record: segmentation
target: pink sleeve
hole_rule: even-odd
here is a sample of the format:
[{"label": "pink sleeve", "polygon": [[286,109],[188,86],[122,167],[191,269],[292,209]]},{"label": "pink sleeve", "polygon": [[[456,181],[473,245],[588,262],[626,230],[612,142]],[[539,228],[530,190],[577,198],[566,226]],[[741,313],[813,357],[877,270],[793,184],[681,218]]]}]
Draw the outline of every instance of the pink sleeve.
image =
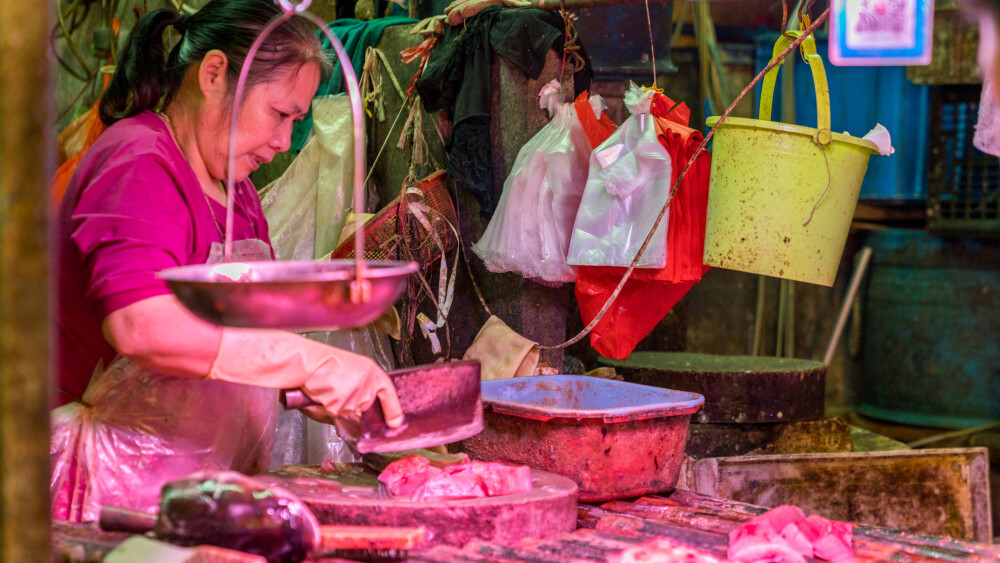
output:
[{"label": "pink sleeve", "polygon": [[170,293],[169,287],[155,276],[160,270],[185,264],[192,244],[194,226],[189,205],[177,178],[166,162],[152,155],[140,155],[99,172],[83,191],[72,215],[72,240],[79,252],[87,274],[86,297],[94,302],[97,309],[103,316],[143,299]]}]

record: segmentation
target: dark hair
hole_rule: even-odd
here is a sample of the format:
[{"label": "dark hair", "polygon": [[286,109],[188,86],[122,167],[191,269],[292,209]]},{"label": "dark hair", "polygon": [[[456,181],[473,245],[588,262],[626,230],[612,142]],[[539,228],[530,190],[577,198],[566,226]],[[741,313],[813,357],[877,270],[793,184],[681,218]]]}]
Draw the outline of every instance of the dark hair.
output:
[{"label": "dark hair", "polygon": [[[238,78],[251,45],[272,19],[281,12],[272,0],[211,0],[195,14],[183,15],[167,8],[150,11],[139,20],[120,53],[114,74],[100,101],[99,115],[106,125],[156,107],[162,102],[165,107],[177,92],[188,69],[201,61],[209,51],[220,50],[228,59],[227,76],[230,95],[234,93]],[[324,77],[331,71],[330,59],[325,53],[311,22],[301,17],[292,17],[273,29],[256,54],[247,81],[248,87],[266,80],[268,75],[287,65],[298,67],[309,62],[318,62]],[[172,25],[181,35],[181,39],[168,51],[164,33]]]}]

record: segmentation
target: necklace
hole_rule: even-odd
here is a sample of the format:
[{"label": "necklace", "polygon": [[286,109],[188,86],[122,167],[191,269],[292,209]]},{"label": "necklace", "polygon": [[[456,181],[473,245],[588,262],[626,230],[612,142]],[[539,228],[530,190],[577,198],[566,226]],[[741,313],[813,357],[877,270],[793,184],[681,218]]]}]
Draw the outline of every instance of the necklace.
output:
[{"label": "necklace", "polygon": [[[199,185],[199,190],[202,194],[205,200],[209,212],[216,227],[221,244],[225,242],[225,234],[217,218],[210,200],[204,188]],[[168,115],[163,112],[157,112],[167,126],[168,132],[175,144],[184,156],[187,157],[177,138],[172,122]]]}]

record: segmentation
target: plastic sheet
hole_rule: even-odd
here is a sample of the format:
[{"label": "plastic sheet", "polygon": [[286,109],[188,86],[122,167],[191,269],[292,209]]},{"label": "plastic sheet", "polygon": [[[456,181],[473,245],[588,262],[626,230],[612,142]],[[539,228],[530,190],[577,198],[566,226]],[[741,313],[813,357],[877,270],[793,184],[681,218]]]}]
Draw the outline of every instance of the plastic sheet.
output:
[{"label": "plastic sheet", "polygon": [[[346,222],[353,192],[353,143],[349,97],[338,95],[313,99],[314,135],[284,173],[261,192],[262,206],[269,224],[269,235],[277,260],[304,260],[325,258],[336,248]],[[275,445],[272,451],[271,465],[318,464],[324,461],[355,462],[361,460],[338,435],[334,426],[313,421],[297,410],[281,410],[277,418]],[[394,364],[388,338],[370,326],[360,328],[308,334],[311,339],[373,358],[385,370],[393,370]]]},{"label": "plastic sheet", "polygon": [[[552,120],[521,148],[506,182],[496,211],[480,240],[472,247],[491,272],[518,272],[526,278],[548,285],[557,285],[575,280],[576,268],[567,263],[566,257],[573,228],[587,178],[590,147],[573,103],[558,103],[559,85],[554,79],[540,92],[540,106],[549,110]],[[603,110],[603,102],[598,94],[590,97],[597,113]]]},{"label": "plastic sheet", "polygon": [[335,247],[346,221],[353,194],[353,144],[350,102],[346,95],[314,98],[312,105],[315,134],[283,174],[259,192],[269,225],[269,235],[276,254],[281,259],[318,259],[329,255]]},{"label": "plastic sheet", "polygon": [[[50,444],[52,467],[50,486],[53,517],[73,521],[97,520],[101,506],[108,505],[155,513],[161,485],[200,470],[235,470],[252,475],[267,468],[278,410],[276,390],[201,379],[177,377],[155,373],[136,364],[126,357],[119,357],[106,369],[98,368],[81,400],[54,410],[51,415],[52,437]],[[248,240],[234,243],[234,257],[259,257],[261,241]]]},{"label": "plastic sheet", "polygon": [[[672,168],[671,159],[657,138],[657,133],[649,108],[652,92],[633,85],[624,98],[631,115],[619,129],[592,152],[587,182],[575,222],[568,255],[568,263],[575,265],[629,267],[654,223],[669,194]],[[663,268],[667,257],[667,221],[662,221],[652,241],[636,266],[642,268]]]}]

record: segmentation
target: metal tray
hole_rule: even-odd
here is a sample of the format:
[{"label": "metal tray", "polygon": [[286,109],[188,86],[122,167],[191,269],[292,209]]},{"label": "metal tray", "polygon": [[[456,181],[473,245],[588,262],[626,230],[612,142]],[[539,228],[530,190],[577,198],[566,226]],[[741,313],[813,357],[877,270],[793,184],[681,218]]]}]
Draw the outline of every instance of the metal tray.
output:
[{"label": "metal tray", "polygon": [[352,284],[356,277],[356,263],[351,259],[325,261],[236,262],[220,264],[183,266],[162,271],[158,276],[166,281],[185,307],[204,320],[217,325],[248,328],[327,329],[359,327],[374,321],[398,299],[404,290],[408,276],[418,269],[418,263],[369,261],[365,263],[365,281],[370,283],[370,288],[364,300],[352,300]]}]

